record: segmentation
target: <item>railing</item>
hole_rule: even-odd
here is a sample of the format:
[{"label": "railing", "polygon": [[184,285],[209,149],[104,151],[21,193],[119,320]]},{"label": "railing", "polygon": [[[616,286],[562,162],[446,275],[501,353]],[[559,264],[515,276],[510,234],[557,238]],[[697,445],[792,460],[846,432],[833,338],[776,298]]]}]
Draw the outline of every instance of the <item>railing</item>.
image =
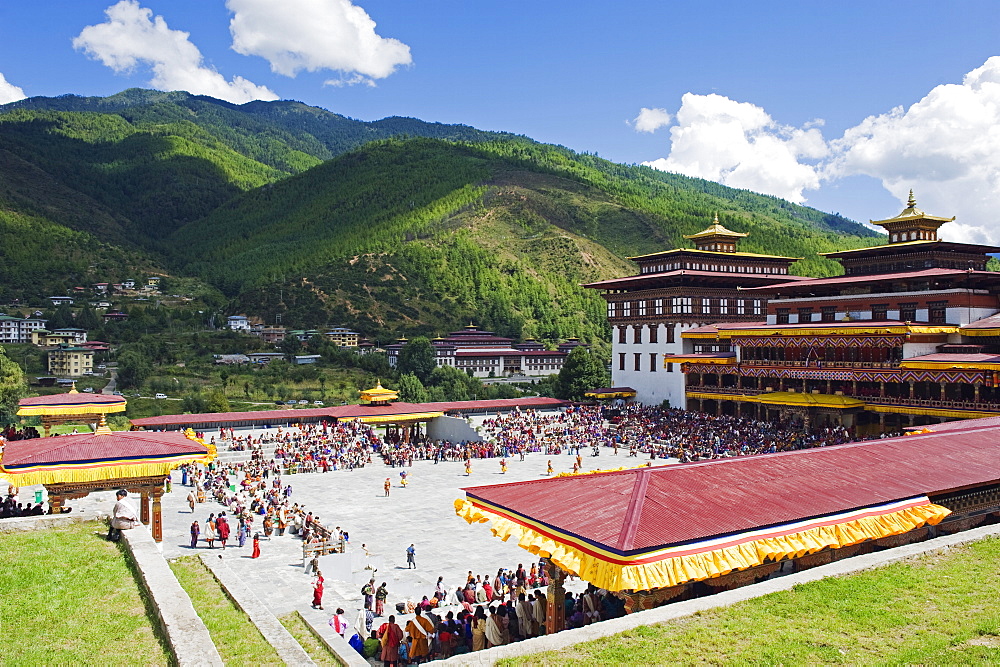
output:
[{"label": "railing", "polygon": [[788,367],[822,369],[845,368],[874,369],[899,369],[899,362],[836,361],[818,361],[814,360],[804,361],[787,361],[742,359],[740,365],[761,366]]}]

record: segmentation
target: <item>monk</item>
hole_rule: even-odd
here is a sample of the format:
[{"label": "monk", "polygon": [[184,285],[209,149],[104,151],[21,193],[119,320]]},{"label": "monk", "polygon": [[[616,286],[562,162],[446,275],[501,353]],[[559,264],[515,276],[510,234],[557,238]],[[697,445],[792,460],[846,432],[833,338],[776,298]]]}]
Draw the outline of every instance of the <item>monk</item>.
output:
[{"label": "monk", "polygon": [[322,601],[324,590],[324,579],[320,571],[317,568],[316,573],[316,581],[314,582],[313,591],[312,608],[323,610]]},{"label": "monk", "polygon": [[384,626],[380,639],[382,649],[381,654],[385,667],[394,667],[399,662],[399,647],[403,637],[403,630],[396,624],[394,615],[390,615],[388,621]]},{"label": "monk", "polygon": [[421,607],[415,607],[415,618],[408,622],[405,629],[411,641],[409,656],[410,662],[418,662],[425,659],[429,654],[431,638],[434,632],[434,623],[422,615]]}]

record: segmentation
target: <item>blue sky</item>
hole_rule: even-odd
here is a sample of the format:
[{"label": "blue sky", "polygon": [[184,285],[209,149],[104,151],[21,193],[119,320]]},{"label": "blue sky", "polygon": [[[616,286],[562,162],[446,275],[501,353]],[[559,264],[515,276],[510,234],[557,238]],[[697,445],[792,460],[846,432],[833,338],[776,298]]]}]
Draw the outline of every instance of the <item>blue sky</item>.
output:
[{"label": "blue sky", "polygon": [[83,0],[7,1],[0,6],[0,101],[24,95],[107,95],[132,86],[188,89],[240,101],[257,97],[295,99],[366,121],[396,114],[518,133],[626,163],[639,162],[781,196],[863,220],[897,214],[911,186],[925,211],[959,218],[941,232],[950,239],[1000,242],[1000,228],[992,217],[1000,190],[1000,57],[1000,25],[997,2],[712,2],[519,2],[379,0]]}]

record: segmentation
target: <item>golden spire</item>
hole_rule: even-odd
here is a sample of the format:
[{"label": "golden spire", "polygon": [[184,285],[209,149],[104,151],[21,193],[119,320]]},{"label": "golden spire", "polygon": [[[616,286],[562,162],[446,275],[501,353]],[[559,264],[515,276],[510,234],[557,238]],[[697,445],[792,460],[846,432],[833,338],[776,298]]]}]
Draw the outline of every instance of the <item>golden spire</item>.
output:
[{"label": "golden spire", "polygon": [[908,204],[908,208],[915,208],[916,204],[914,196],[914,193],[912,187],[909,191]]}]

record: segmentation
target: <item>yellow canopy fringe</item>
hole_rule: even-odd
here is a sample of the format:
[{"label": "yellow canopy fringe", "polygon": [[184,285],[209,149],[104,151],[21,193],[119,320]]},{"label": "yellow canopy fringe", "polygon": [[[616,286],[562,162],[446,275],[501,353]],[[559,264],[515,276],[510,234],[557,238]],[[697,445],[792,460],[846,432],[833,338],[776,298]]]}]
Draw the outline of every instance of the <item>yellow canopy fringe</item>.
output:
[{"label": "yellow canopy fringe", "polygon": [[25,486],[71,482],[75,483],[162,475],[165,476],[183,463],[201,460],[201,457],[186,457],[179,460],[132,464],[103,465],[83,464],[78,469],[70,465],[62,465],[57,468],[20,473],[13,473],[0,469],[0,477],[6,478],[14,486]]},{"label": "yellow canopy fringe", "polygon": [[771,561],[797,557],[824,549],[848,546],[869,540],[904,533],[925,525],[935,525],[951,512],[946,508],[930,503],[875,517],[864,517],[831,526],[820,526],[784,536],[758,540],[702,553],[670,557],[650,563],[630,565],[612,563],[541,534],[534,530],[501,516],[476,507],[467,499],[457,499],[455,503],[456,513],[470,524],[492,522],[491,531],[502,540],[517,539],[518,545],[533,554],[549,559],[562,569],[606,590],[650,590],[716,577]]},{"label": "yellow canopy fringe", "polygon": [[64,406],[48,405],[27,406],[19,407],[17,416],[69,416],[103,414],[126,412],[126,405],[123,399],[120,403],[100,403],[80,405],[68,405]]}]

